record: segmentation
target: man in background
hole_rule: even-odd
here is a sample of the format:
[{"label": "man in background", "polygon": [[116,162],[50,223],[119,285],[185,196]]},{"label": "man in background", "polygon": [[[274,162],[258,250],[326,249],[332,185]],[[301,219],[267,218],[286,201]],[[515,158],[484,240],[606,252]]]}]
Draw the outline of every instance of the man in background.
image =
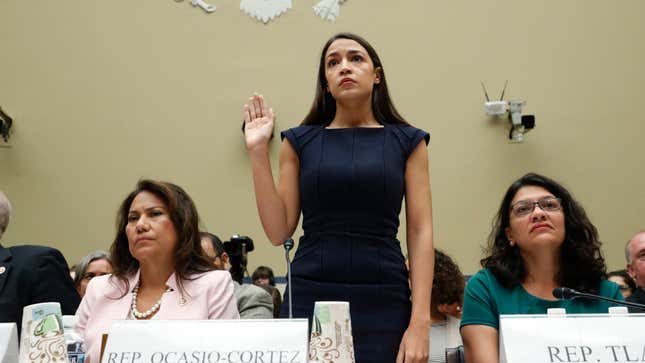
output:
[{"label": "man in background", "polygon": [[[645,304],[645,231],[641,231],[634,236],[627,244],[625,248],[625,254],[627,261],[627,271],[636,283],[636,288],[632,294],[625,300],[627,301],[641,304]],[[629,307],[630,312],[645,313],[645,309],[633,308]]]},{"label": "man in background", "polygon": [[[234,290],[241,319],[269,319],[273,318],[273,298],[267,291],[257,286],[250,284],[241,284],[234,280]],[[213,263],[218,270],[230,270],[229,255],[225,252],[223,244],[219,238],[215,235],[203,231],[200,235],[202,247],[207,255],[213,259]]]},{"label": "man in background", "polygon": [[[21,246],[5,247],[0,244],[0,322],[16,322],[20,333],[22,321],[23,307],[32,304],[46,302],[60,302],[62,315],[74,315],[81,300],[69,275],[68,266],[62,254],[57,250],[49,247],[39,246]],[[5,194],[0,191],[0,240],[7,229],[11,214],[11,205]]]}]

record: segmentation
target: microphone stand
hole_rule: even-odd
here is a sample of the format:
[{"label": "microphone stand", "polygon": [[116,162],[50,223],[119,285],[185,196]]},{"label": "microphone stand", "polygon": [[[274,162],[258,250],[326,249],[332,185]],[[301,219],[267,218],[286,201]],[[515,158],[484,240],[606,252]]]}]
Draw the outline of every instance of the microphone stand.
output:
[{"label": "microphone stand", "polygon": [[287,276],[288,284],[287,282],[288,292],[288,302],[289,318],[291,319],[293,318],[292,309],[292,293],[291,286],[292,288],[291,269],[290,251],[294,246],[294,239],[290,238],[285,240],[283,244],[285,251],[285,256],[287,264]]},{"label": "microphone stand", "polygon": [[556,288],[553,292],[554,297],[561,299],[567,299],[584,298],[594,300],[601,300],[610,302],[616,304],[630,307],[645,310],[645,305],[626,301],[618,300],[598,295],[591,294],[579,292],[575,290],[568,288]]}]

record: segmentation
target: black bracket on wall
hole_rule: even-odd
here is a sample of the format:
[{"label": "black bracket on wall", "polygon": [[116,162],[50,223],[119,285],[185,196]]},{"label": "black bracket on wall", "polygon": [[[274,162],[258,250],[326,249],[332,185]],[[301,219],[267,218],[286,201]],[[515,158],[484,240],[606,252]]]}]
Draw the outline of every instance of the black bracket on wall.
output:
[{"label": "black bracket on wall", "polygon": [[2,109],[0,106],[0,136],[5,141],[3,142],[8,142],[11,133],[13,121],[11,117],[6,114]]}]

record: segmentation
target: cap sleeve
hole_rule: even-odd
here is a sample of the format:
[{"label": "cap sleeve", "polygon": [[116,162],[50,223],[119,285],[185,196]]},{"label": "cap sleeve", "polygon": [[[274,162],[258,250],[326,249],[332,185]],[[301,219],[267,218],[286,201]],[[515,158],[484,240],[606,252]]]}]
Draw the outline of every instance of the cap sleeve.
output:
[{"label": "cap sleeve", "polygon": [[281,138],[282,142],[286,138],[292,147],[296,152],[299,156],[301,151],[299,145],[297,135],[296,137],[293,127],[292,129],[288,129],[280,133]]},{"label": "cap sleeve", "polygon": [[424,130],[407,125],[396,125],[394,132],[398,140],[405,152],[408,157],[412,152],[422,140],[425,140],[425,144],[428,145],[430,140],[430,134]]},{"label": "cap sleeve", "polygon": [[297,154],[299,156],[300,156],[304,147],[322,130],[323,126],[298,126],[300,127],[291,128],[281,132],[280,134],[282,142],[286,138]]}]

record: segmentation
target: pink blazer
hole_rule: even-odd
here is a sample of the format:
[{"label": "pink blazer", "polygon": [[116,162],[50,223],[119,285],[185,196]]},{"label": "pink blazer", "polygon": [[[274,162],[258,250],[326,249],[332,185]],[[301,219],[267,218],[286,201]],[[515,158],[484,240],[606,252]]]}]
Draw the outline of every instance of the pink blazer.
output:
[{"label": "pink blazer", "polygon": [[[180,320],[232,319],[238,319],[239,315],[234,294],[234,288],[230,274],[226,271],[211,271],[206,273],[192,276],[193,280],[187,280],[183,282],[185,292],[183,296],[177,285],[174,273],[166,283],[173,290],[163,294],[159,310],[152,319]],[[88,363],[99,363],[100,346],[102,334],[107,333],[113,321],[131,319],[130,310],[132,299],[132,291],[139,279],[139,271],[128,277],[129,289],[124,297],[119,298],[125,290],[125,285],[110,275],[101,276],[93,278],[88,285],[86,292],[76,313],[79,318],[77,329],[79,333],[85,340],[85,346],[87,351]]]}]

